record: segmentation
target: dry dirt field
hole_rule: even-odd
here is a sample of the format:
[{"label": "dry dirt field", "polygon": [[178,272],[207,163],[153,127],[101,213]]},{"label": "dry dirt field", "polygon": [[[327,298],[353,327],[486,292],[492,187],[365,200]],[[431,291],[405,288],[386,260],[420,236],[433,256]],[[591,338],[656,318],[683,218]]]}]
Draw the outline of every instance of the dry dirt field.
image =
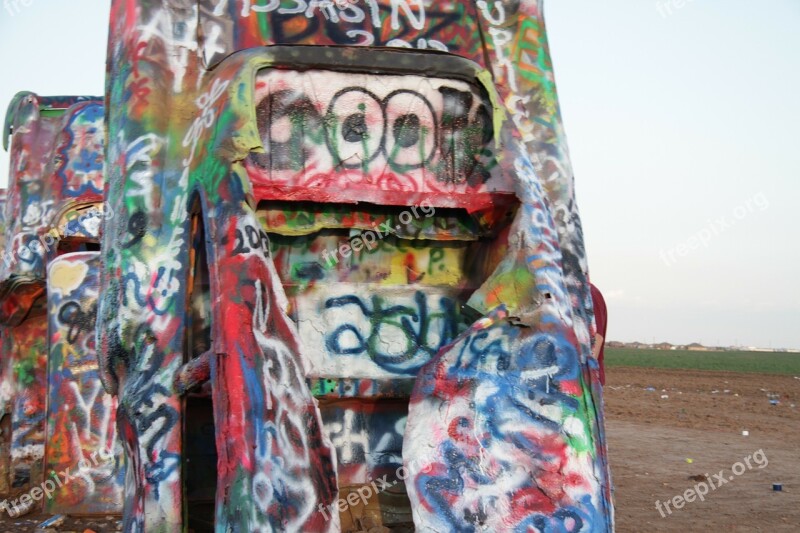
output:
[{"label": "dry dirt field", "polygon": [[[607,369],[606,400],[606,428],[609,446],[609,457],[614,481],[617,531],[621,533],[718,531],[731,532],[800,532],[800,380],[791,376],[618,367]],[[689,477],[709,475],[713,483],[721,469],[728,482],[709,492],[704,501],[696,500],[661,516],[654,502],[669,500],[698,484]],[[762,449],[768,463],[761,469],[753,459],[749,470],[743,460]],[[740,461],[745,472],[734,476],[733,467]],[[773,492],[772,483],[783,483],[783,492]],[[770,394],[777,395],[778,405],[770,404]]]}]

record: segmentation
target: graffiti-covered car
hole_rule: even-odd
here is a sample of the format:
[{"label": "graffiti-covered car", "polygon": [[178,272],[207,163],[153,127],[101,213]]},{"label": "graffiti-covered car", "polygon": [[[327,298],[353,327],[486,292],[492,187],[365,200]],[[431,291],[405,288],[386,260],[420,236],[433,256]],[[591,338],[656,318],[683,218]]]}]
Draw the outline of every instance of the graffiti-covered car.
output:
[{"label": "graffiti-covered car", "polygon": [[125,507],[126,530],[167,531],[215,526],[218,531],[489,530],[606,531],[613,525],[597,363],[590,355],[594,328],[582,235],[548,50],[541,0],[478,2],[383,0],[334,2],[222,0],[118,2],[112,4],[107,83],[107,203],[116,215],[106,222],[98,320],[98,348],[103,384],[120,401],[117,418],[129,465]]},{"label": "graffiti-covered car", "polygon": [[[103,198],[104,109],[102,99],[85,97],[46,97],[20,92],[9,105],[2,138],[10,157],[9,185],[3,207],[2,263],[0,267],[0,331],[3,341],[0,356],[0,415],[2,422],[0,465],[0,493],[7,497],[3,507],[12,517],[36,509],[52,513],[105,514],[121,512],[124,469],[121,447],[117,444],[115,430],[116,400],[102,390],[95,348],[95,322],[100,270],[99,238],[104,217]],[[65,472],[69,472],[69,483],[61,482]]]}]

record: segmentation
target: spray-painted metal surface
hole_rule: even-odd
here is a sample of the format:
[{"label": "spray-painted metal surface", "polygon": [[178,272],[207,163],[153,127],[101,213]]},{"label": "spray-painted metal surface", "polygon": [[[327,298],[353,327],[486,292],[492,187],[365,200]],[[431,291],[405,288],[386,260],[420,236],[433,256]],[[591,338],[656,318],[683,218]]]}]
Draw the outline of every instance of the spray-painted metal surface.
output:
[{"label": "spray-painted metal surface", "polygon": [[49,264],[47,281],[50,353],[48,374],[49,390],[45,468],[47,472],[71,471],[71,482],[57,487],[50,499],[45,500],[45,511],[53,513],[88,514],[115,513],[121,511],[124,474],[121,447],[116,437],[116,400],[104,391],[99,379],[95,342],[95,327],[100,261],[99,252],[78,252],[61,255]]},{"label": "spray-painted metal surface", "polygon": [[[0,391],[11,439],[3,441],[0,493],[11,496],[5,509],[13,516],[36,508],[55,513],[105,514],[122,512],[123,449],[116,443],[114,399],[103,390],[97,372],[94,317],[97,297],[98,253],[84,250],[97,249],[103,220],[110,215],[102,207],[104,134],[102,100],[82,97],[41,97],[31,93],[19,93],[8,108],[3,138],[10,155],[9,188],[3,211],[4,224],[0,284],[0,327],[3,338]],[[12,499],[43,483],[54,486],[44,498]]]},{"label": "spray-painted metal surface", "polygon": [[[610,531],[613,523],[597,367],[590,350],[593,326],[582,236],[539,0],[476,2],[381,0],[334,2],[222,0],[160,2],[117,0],[112,4],[107,89],[107,203],[115,215],[106,221],[98,328],[100,375],[107,390],[119,397],[118,424],[131,470],[126,486],[125,523],[128,531],[172,531],[192,521],[195,493],[214,500],[216,528],[222,531],[358,531],[380,526],[401,530]],[[198,479],[189,457],[211,463],[217,454],[216,479]],[[378,488],[377,479],[405,465],[404,482]],[[213,409],[212,445],[196,446],[199,437],[211,420],[203,409]]]},{"label": "spray-painted metal surface", "polygon": [[43,477],[43,463],[45,439],[46,400],[47,380],[46,372],[47,362],[47,317],[43,307],[38,303],[30,312],[27,319],[20,324],[6,331],[3,349],[3,358],[8,360],[10,374],[3,377],[10,379],[10,413],[11,428],[9,477],[11,489],[25,489]]},{"label": "spray-painted metal surface", "polygon": [[7,112],[3,134],[4,148],[9,149],[10,163],[9,182],[6,205],[5,247],[0,268],[0,296],[3,302],[0,312],[2,322],[10,324],[20,322],[35,300],[44,294],[45,269],[48,260],[55,257],[58,238],[50,229],[57,212],[72,199],[81,198],[85,201],[102,201],[103,131],[102,127],[103,109],[101,101],[78,97],[40,97],[32,93],[19,93],[11,103]]},{"label": "spray-painted metal surface", "polygon": [[54,205],[52,184],[48,177],[48,170],[58,136],[60,117],[47,115],[49,111],[56,115],[79,100],[72,98],[41,99],[32,93],[19,93],[10,104],[3,133],[4,147],[9,148],[8,139],[11,135],[9,185],[5,207],[5,246],[0,267],[0,320],[6,328],[3,357],[9,370],[3,375],[11,410],[10,472],[11,489],[23,489],[43,477],[47,379],[47,318],[43,295],[45,290],[45,263],[52,249],[44,246],[44,237]]},{"label": "spray-painted metal surface", "polygon": [[[12,361],[6,354],[8,353],[6,347],[8,332],[6,328],[0,327],[0,494],[8,494],[10,489],[11,431],[11,422],[10,418],[11,404],[13,400]],[[5,230],[6,226],[5,209],[7,194],[6,189],[0,189],[0,250],[5,250]]]}]

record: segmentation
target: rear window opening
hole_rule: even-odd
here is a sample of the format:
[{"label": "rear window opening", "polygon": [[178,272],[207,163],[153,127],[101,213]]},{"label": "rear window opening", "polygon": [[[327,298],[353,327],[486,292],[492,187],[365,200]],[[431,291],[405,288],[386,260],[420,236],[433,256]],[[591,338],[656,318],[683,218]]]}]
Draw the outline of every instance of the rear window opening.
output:
[{"label": "rear window opening", "polygon": [[263,201],[259,204],[257,216],[270,242],[270,250],[283,285],[290,299],[300,296],[314,285],[354,283],[401,287],[441,287],[460,292],[462,303],[491,275],[506,251],[509,227],[517,210],[517,205],[501,205],[491,210],[471,214],[461,208],[436,208],[429,204],[413,206],[386,206],[364,203],[354,204],[328,204],[308,202]]},{"label": "rear window opening", "polygon": [[258,213],[263,228],[269,233],[288,236],[306,235],[324,229],[359,229],[365,231],[370,230],[407,239],[425,239],[447,241],[470,241],[495,236],[512,221],[517,207],[504,197],[502,202],[490,209],[469,213],[465,208],[438,207],[425,200],[409,206],[379,205],[361,202],[354,204],[282,201],[264,201],[259,204]]},{"label": "rear window opening", "polygon": [[57,254],[59,256],[71,253],[80,252],[100,252],[101,248],[100,243],[96,241],[90,241],[86,240],[65,238],[58,243]]}]

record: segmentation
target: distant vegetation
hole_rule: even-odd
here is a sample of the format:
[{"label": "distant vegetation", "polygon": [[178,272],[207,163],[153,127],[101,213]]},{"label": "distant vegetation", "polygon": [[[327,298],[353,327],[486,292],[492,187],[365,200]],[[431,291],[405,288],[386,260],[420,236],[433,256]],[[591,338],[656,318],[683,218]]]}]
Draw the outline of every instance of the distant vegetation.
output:
[{"label": "distant vegetation", "polygon": [[686,369],[778,374],[800,376],[800,353],[750,352],[743,351],[709,352],[678,350],[669,350],[618,348],[605,348],[605,365],[609,367],[628,366],[634,367]]}]

